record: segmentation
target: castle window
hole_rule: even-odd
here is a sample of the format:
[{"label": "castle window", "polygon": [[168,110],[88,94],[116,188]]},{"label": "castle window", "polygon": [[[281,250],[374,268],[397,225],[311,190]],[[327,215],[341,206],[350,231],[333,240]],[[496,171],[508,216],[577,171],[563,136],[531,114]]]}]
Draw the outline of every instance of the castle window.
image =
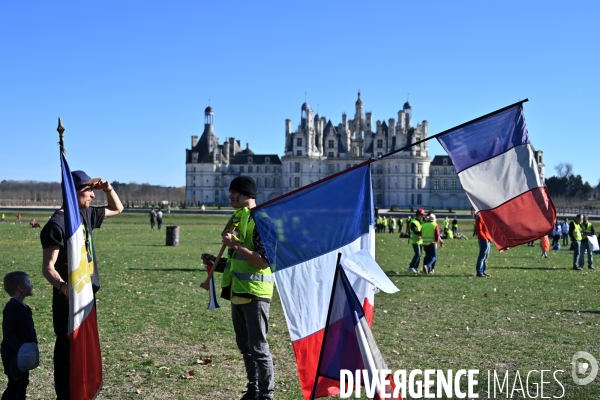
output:
[{"label": "castle window", "polygon": [[454,190],[456,189],[456,179],[452,179],[451,182],[451,189]]},{"label": "castle window", "polygon": [[265,173],[270,173],[271,171],[271,170],[270,166],[265,166]]},{"label": "castle window", "polygon": [[302,138],[297,138],[297,146],[302,146]]},{"label": "castle window", "polygon": [[415,173],[415,163],[412,163],[411,166],[411,173]]},{"label": "castle window", "polygon": [[239,172],[242,173],[244,172],[244,166],[240,166],[239,168]]},{"label": "castle window", "polygon": [[198,154],[199,153],[195,152],[193,153],[192,154],[192,163],[197,163],[198,161]]},{"label": "castle window", "polygon": [[443,170],[443,174],[447,174],[448,173],[447,168],[448,167],[444,167]]},{"label": "castle window", "polygon": [[439,168],[437,167],[436,166],[433,170],[433,172],[435,175],[439,174]]},{"label": "castle window", "polygon": [[413,179],[411,179],[411,189],[415,189],[415,180]]},{"label": "castle window", "polygon": [[328,156],[329,158],[333,158],[334,157],[334,153],[332,152],[328,152]]},{"label": "castle window", "polygon": [[422,194],[417,194],[417,205],[421,205],[422,203]]},{"label": "castle window", "polygon": [[421,152],[420,150],[416,150],[415,155],[415,156],[419,157],[421,156]]},{"label": "castle window", "polygon": [[270,157],[265,157],[265,164],[270,164]]},{"label": "castle window", "polygon": [[417,180],[417,189],[422,189],[422,180],[423,179],[419,178]]},{"label": "castle window", "polygon": [[257,166],[256,169],[256,173],[261,173],[261,166]]},{"label": "castle window", "polygon": [[454,168],[450,168],[450,174],[455,175],[456,173],[456,169]]},{"label": "castle window", "polygon": [[382,139],[378,139],[377,142],[377,148],[383,148],[383,141]]},{"label": "castle window", "polygon": [[448,159],[447,158],[443,158],[443,165],[448,165]]},{"label": "castle window", "polygon": [[301,172],[300,169],[300,164],[301,163],[298,162],[294,163],[294,172],[298,173]]},{"label": "castle window", "polygon": [[333,149],[334,147],[334,140],[328,140],[328,148]]},{"label": "castle window", "polygon": [[252,166],[248,166],[248,173],[252,173],[253,171],[253,170]]},{"label": "castle window", "polygon": [[296,155],[297,156],[302,156],[302,150],[297,150]]},{"label": "castle window", "polygon": [[434,179],[433,186],[434,186],[434,190],[439,190],[439,179]]},{"label": "castle window", "polygon": [[444,179],[443,182],[443,189],[446,190],[448,189],[447,180],[448,179]]},{"label": "castle window", "polygon": [[300,187],[300,179],[299,177],[295,177],[294,180],[295,187],[298,188]]},{"label": "castle window", "polygon": [[273,182],[273,187],[278,188],[280,186],[279,179],[278,177],[274,177]]},{"label": "castle window", "polygon": [[270,179],[271,178],[267,177],[265,179],[265,187],[268,188],[270,187]]},{"label": "castle window", "polygon": [[327,164],[327,172],[330,174],[334,173],[334,164]]},{"label": "castle window", "polygon": [[279,173],[279,168],[278,166],[274,166],[273,171],[275,173]]},{"label": "castle window", "polygon": [[252,164],[253,163],[253,159],[252,157],[248,157],[247,162],[248,164]]},{"label": "castle window", "polygon": [[262,179],[261,177],[257,177],[256,180],[256,186],[259,188],[263,187],[262,186]]},{"label": "castle window", "polygon": [[422,172],[423,174],[423,165],[422,163],[418,163],[417,166],[417,173],[421,174]]}]

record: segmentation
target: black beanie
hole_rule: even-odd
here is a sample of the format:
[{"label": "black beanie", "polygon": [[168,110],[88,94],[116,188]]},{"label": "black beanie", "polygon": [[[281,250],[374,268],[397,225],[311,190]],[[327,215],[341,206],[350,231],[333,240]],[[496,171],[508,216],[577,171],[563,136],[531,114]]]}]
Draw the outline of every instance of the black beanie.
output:
[{"label": "black beanie", "polygon": [[250,198],[255,199],[257,192],[257,187],[255,182],[253,178],[249,176],[240,176],[233,179],[230,184],[229,190],[232,190]]}]

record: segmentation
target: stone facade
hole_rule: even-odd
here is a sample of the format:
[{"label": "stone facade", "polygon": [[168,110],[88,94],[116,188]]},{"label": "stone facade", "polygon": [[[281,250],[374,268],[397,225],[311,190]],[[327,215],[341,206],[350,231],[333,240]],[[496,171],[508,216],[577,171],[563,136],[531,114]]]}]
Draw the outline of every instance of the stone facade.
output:
[{"label": "stone facade", "polygon": [[[363,111],[363,103],[359,91],[354,116],[351,120],[346,113],[342,113],[342,121],[336,126],[324,116],[317,115],[306,102],[301,107],[300,123],[294,132],[291,119],[285,120],[285,153],[280,159],[278,155],[256,155],[247,147],[242,151],[240,141],[233,138],[226,139],[221,145],[213,129],[213,110],[208,106],[205,111],[205,129],[199,141],[197,136],[192,136],[192,148],[186,151],[186,200],[188,204],[202,203],[228,205],[228,183],[236,176],[244,174],[254,176],[260,189],[257,198],[258,204],[316,181],[372,158],[377,158],[409,146],[372,164],[372,176],[375,205],[380,208],[388,208],[395,204],[401,208],[416,207],[432,208],[436,210],[451,209],[469,209],[471,205],[448,156],[435,156],[433,160],[428,156],[427,141],[414,146],[409,145],[428,138],[428,123],[425,119],[415,127],[412,123],[412,105],[407,101],[394,119],[390,118],[386,121],[377,120],[373,131],[372,113]],[[537,151],[535,155],[543,179],[542,151]]]}]

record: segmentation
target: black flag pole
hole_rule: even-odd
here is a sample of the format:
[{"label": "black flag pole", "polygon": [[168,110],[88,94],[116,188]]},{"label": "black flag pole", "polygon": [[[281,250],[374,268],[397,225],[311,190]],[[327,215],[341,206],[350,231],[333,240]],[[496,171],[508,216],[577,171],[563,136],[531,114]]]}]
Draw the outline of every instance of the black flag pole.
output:
[{"label": "black flag pole", "polygon": [[439,137],[457,129],[459,129],[465,126],[479,121],[500,113],[530,100],[527,98],[492,112],[456,126],[434,135],[410,144],[401,148],[380,156],[376,159],[379,160],[388,157],[394,154],[412,147],[422,143]]},{"label": "black flag pole", "polygon": [[61,153],[65,156],[66,156],[66,150],[64,147],[64,133],[65,129],[62,124],[61,118],[59,116],[58,118],[58,126],[56,130],[58,131],[59,135],[59,144]]}]

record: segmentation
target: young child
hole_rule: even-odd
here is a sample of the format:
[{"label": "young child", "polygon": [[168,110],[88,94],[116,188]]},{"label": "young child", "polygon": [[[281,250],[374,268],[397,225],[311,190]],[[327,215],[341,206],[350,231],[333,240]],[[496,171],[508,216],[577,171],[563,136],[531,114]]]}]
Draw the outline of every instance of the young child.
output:
[{"label": "young child", "polygon": [[540,246],[542,251],[541,253],[541,257],[548,258],[548,256],[547,252],[549,251],[550,247],[549,239],[547,235],[545,236],[543,236],[540,240]]},{"label": "young child", "polygon": [[31,296],[33,292],[33,287],[26,272],[15,271],[4,275],[4,288],[11,298],[3,310],[2,333],[2,341],[0,347],[0,351],[5,373],[8,377],[8,383],[1,399],[25,399],[27,387],[29,383],[29,371],[22,371],[19,367],[17,356],[22,345],[26,343],[37,343],[37,337],[32,316],[32,309],[24,303],[25,297]]}]

